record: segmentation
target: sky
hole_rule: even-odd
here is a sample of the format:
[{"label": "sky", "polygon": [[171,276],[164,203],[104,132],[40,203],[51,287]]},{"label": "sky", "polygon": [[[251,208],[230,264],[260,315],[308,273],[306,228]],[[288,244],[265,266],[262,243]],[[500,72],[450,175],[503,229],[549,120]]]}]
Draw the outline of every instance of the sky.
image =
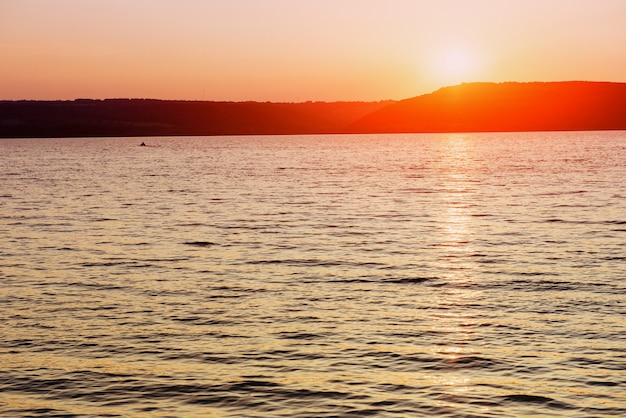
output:
[{"label": "sky", "polygon": [[626,0],[0,0],[0,100],[69,100],[77,98],[148,98],[190,100],[267,101],[291,102],[314,101],[371,101],[409,98],[462,82],[485,81],[554,81],[581,80],[626,82]]}]

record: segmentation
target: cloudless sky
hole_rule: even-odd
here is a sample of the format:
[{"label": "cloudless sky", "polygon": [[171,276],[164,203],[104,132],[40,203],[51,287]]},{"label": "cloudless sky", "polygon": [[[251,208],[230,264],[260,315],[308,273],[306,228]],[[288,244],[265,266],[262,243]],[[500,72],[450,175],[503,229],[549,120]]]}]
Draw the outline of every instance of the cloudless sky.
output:
[{"label": "cloudless sky", "polygon": [[626,81],[626,0],[0,0],[0,99],[62,99],[124,97],[204,100],[307,101],[402,99],[426,93],[446,85],[475,81],[548,81],[567,80]]}]

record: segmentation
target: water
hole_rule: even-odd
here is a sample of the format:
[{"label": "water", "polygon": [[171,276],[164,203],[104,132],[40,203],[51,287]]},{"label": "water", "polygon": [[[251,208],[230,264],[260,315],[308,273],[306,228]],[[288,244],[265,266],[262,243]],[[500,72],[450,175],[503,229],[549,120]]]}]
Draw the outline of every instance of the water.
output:
[{"label": "water", "polygon": [[140,416],[158,417],[233,416],[292,417],[408,416],[493,417],[531,416],[610,417],[626,415],[626,132],[604,132],[258,137],[57,139],[0,140],[0,415],[13,417]]}]

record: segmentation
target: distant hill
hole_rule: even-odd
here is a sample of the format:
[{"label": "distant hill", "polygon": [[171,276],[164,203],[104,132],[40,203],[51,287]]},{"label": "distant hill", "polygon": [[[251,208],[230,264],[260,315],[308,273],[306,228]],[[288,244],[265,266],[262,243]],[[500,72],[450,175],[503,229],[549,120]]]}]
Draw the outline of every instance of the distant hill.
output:
[{"label": "distant hill", "polygon": [[140,136],[296,134],[346,133],[459,132],[498,131],[603,130],[626,130],[626,83],[590,82],[540,82],[526,83],[509,82],[505,83],[469,83],[443,88],[432,93],[400,101],[372,102],[322,102],[286,103],[177,101],[125,99],[58,101],[0,101],[0,137]]},{"label": "distant hill", "polygon": [[139,99],[114,99],[100,100],[80,99],[72,101],[0,101],[0,137],[57,137],[112,136],[237,135],[334,133],[345,131],[346,127],[362,117],[391,103],[391,101],[381,102],[339,102],[329,103],[321,102],[287,103],[181,101]]},{"label": "distant hill", "polygon": [[469,83],[443,88],[432,93],[393,103],[364,117],[350,126],[348,131],[373,133],[394,132],[466,132],[489,131],[538,131],[569,130],[626,130],[626,83],[592,82],[574,82],[490,83]]}]

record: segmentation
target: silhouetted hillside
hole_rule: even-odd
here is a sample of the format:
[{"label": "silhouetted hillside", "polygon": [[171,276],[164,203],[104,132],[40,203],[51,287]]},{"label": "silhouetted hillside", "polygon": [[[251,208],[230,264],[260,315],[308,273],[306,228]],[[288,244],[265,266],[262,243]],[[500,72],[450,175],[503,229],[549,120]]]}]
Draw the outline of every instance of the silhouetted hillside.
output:
[{"label": "silhouetted hillside", "polygon": [[344,132],[347,126],[366,115],[391,102],[338,102],[332,103],[316,102],[294,103],[223,102],[145,100],[141,99],[119,99],[97,100],[81,99],[73,101],[0,101],[0,137],[60,137],[85,136],[221,135],[288,134],[327,133]]},{"label": "silhouetted hillside", "polygon": [[228,135],[352,133],[449,132],[571,130],[614,130],[626,129],[626,83],[582,82],[510,83],[471,83],[442,88],[433,93],[401,101],[373,102],[325,102],[287,103],[172,101],[131,99],[56,101],[0,101],[0,137],[132,136],[179,135]]},{"label": "silhouetted hillside", "polygon": [[465,132],[498,131],[589,130],[614,130],[626,129],[626,83],[588,82],[543,82],[523,83],[509,82],[505,83],[469,83],[443,88],[433,93],[397,102],[366,116],[351,126],[349,131],[374,133],[393,132]]}]

